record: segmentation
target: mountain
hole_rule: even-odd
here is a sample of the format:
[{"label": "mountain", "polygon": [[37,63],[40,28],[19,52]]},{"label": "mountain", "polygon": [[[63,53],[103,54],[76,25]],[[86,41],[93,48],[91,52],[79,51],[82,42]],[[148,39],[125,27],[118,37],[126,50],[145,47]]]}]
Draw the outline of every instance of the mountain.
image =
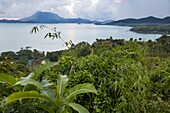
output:
[{"label": "mountain", "polygon": [[170,23],[170,17],[165,17],[164,20],[164,22],[169,23]]},{"label": "mountain", "polygon": [[20,19],[19,21],[23,22],[27,22],[42,23],[94,23],[91,21],[86,19],[78,18],[64,18],[60,16],[57,14],[49,12],[43,12],[39,11],[37,12],[31,16],[26,18]]},{"label": "mountain", "polygon": [[104,24],[107,25],[141,25],[156,24],[170,24],[170,17],[166,17],[162,19],[151,16],[148,17],[137,19],[132,18],[126,19],[115,21],[108,23]]},{"label": "mountain", "polygon": [[0,20],[0,23],[95,23],[97,25],[122,25],[126,26],[141,25],[148,25],[152,24],[150,25],[161,24],[170,24],[170,17],[166,17],[162,19],[151,16],[143,18],[137,19],[132,18],[124,19],[116,21],[109,20],[107,21],[102,22],[98,21],[92,21],[87,19],[79,18],[66,18],[62,17],[57,14],[49,12],[43,12],[40,11],[36,12],[36,13],[29,17],[24,18],[17,20]]},{"label": "mountain", "polygon": [[53,22],[51,23],[56,22],[60,22],[64,20],[65,19],[56,14],[48,12],[39,12],[41,11],[37,12],[31,16],[26,18],[20,19],[19,21],[27,22],[28,21],[36,22],[40,23]]}]

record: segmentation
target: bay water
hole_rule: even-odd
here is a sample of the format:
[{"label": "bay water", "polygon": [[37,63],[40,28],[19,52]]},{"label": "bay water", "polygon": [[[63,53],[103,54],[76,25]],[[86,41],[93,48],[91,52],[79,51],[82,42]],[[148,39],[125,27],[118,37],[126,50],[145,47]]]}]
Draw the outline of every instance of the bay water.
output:
[{"label": "bay water", "polygon": [[[34,26],[38,26],[42,24],[36,24],[34,24],[12,23],[0,23],[0,53],[6,51],[14,51],[14,52],[18,51],[22,48],[29,47],[27,46],[33,47],[30,49],[36,49],[40,51],[46,51],[44,52],[50,51],[54,51],[64,49],[66,49],[62,40],[60,39],[55,39],[53,40],[48,38],[44,39],[45,34],[52,31],[49,29],[45,29],[35,34],[31,34],[30,32]],[[43,25],[47,26],[51,28],[56,27],[58,31],[62,32],[61,33],[61,36],[63,40],[68,42],[70,39],[75,44],[80,43],[78,42],[84,41],[89,42],[91,45],[97,38],[100,39],[105,39],[110,37],[111,35],[113,39],[122,39],[129,40],[130,38],[137,39],[142,38],[142,40],[146,41],[150,39],[154,40],[162,35],[156,34],[143,34],[135,33],[128,30],[132,27],[116,26],[99,25],[89,24],[43,24]]]}]

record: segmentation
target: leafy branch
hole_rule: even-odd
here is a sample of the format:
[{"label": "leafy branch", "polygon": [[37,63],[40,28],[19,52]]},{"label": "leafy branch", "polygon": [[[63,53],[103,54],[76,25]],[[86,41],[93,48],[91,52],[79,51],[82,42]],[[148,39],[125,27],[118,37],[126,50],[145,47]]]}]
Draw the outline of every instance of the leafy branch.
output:
[{"label": "leafy branch", "polygon": [[70,49],[70,48],[73,44],[74,43],[70,40],[71,41],[67,42],[62,38],[61,37],[61,32],[56,30],[58,29],[55,27],[52,28],[44,25],[39,25],[41,26],[34,26],[30,32],[31,34],[35,33],[40,32],[40,30],[46,29],[50,29],[51,31],[52,32],[48,32],[44,37],[44,39],[47,38],[51,38],[52,40],[57,39],[61,39],[65,46],[69,49]]}]

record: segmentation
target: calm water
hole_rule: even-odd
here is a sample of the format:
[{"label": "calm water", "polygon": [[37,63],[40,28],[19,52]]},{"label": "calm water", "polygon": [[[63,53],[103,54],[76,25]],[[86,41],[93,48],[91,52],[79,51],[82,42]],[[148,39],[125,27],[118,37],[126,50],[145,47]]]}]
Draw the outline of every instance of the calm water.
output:
[{"label": "calm water", "polygon": [[[6,51],[18,51],[22,48],[21,47],[25,48],[26,46],[30,46],[33,48],[31,49],[36,49],[42,51],[52,51],[59,50],[67,48],[63,46],[63,42],[59,39],[52,40],[50,39],[42,39],[49,30],[44,30],[36,34],[30,34],[30,32],[33,27],[39,25],[37,24],[2,24],[1,22],[0,27],[0,53]],[[150,34],[140,34],[129,31],[130,27],[112,26],[99,26],[91,24],[45,24],[46,26],[53,27],[57,27],[58,31],[61,31],[62,35],[61,33],[62,38],[66,41],[72,40],[75,44],[81,41],[86,41],[90,43],[90,44],[94,42],[96,38],[100,39],[101,38],[103,39],[108,38],[111,36],[115,39],[123,39],[128,40],[131,38],[137,38],[135,39],[142,38],[143,40],[147,40],[150,39],[154,40],[159,37],[160,37],[160,35]]]}]

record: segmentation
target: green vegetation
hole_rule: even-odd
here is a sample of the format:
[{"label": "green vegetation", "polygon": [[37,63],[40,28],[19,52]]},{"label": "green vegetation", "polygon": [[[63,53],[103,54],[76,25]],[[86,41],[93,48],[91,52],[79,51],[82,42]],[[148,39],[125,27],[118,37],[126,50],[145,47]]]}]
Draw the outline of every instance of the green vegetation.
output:
[{"label": "green vegetation", "polygon": [[[69,44],[68,49],[54,52],[49,52],[45,55],[37,50],[32,51],[30,50],[22,50],[16,53],[12,52],[5,52],[1,54],[0,63],[0,112],[7,113],[13,112],[14,113],[33,113],[31,112],[40,113],[76,113],[77,111],[80,113],[155,113],[170,113],[170,43],[170,37],[166,35],[164,35],[155,41],[149,40],[146,42],[142,41],[142,38],[136,39],[131,38],[129,42],[122,39],[113,40],[111,36],[109,39],[98,39],[91,45],[86,42],[81,42],[75,45],[71,43],[64,43]],[[22,62],[34,59],[34,63],[30,66]],[[46,60],[46,64],[40,65],[42,60]]]},{"label": "green vegetation", "polygon": [[[0,81],[2,82],[2,86],[4,84],[10,86],[10,92],[4,92],[0,95],[6,94],[8,97],[5,98],[5,103],[0,103],[3,105],[4,111],[5,112],[11,111],[14,112],[22,112],[26,113],[29,109],[30,111],[28,112],[38,112],[61,113],[65,112],[66,113],[70,113],[73,109],[79,112],[80,113],[89,113],[88,110],[79,104],[76,104],[74,101],[75,97],[79,94],[91,92],[98,94],[95,88],[92,84],[87,83],[75,85],[74,87],[70,88],[66,88],[68,80],[67,76],[65,75],[56,75],[56,77],[57,83],[51,82],[51,83],[47,80],[45,79],[40,82],[37,78],[40,76],[43,71],[57,64],[55,63],[48,63],[38,68],[26,77],[23,77],[18,80],[10,75],[1,73],[0,76]],[[20,102],[15,102],[18,100]],[[27,99],[27,101],[24,100]]]},{"label": "green vegetation", "polygon": [[143,26],[142,25],[138,26],[135,26],[129,30],[132,31],[139,33],[154,34],[162,34],[167,33],[165,34],[170,34],[170,25],[147,25]]}]

